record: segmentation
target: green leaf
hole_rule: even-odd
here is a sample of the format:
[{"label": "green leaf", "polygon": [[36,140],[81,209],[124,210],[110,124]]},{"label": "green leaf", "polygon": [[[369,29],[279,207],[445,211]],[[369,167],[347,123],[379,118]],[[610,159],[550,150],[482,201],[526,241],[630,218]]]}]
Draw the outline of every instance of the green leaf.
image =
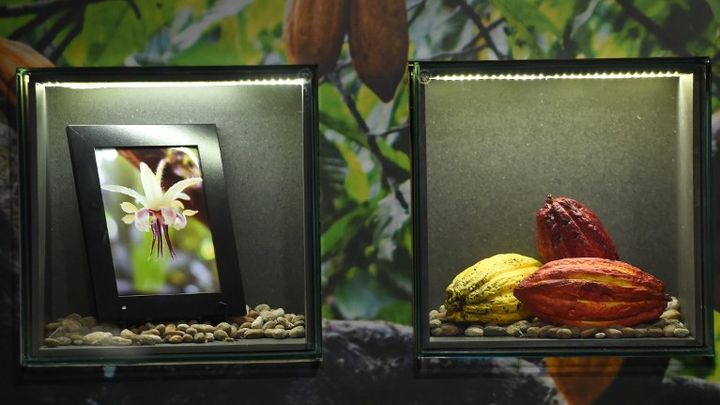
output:
[{"label": "green leaf", "polygon": [[334,143],[347,165],[347,171],[344,184],[347,195],[356,202],[362,203],[368,200],[370,195],[370,187],[368,177],[363,168],[361,160],[348,144],[346,140],[342,135],[330,130],[325,133],[326,138]]},{"label": "green leaf", "polygon": [[376,142],[381,153],[381,154],[391,162],[403,169],[409,172],[410,170],[410,163],[408,155],[404,152],[397,150],[393,148],[382,138],[378,138]]},{"label": "green leaf", "polygon": [[376,319],[385,320],[387,321],[405,325],[412,325],[412,303],[405,301],[398,301],[384,306],[377,312]]},{"label": "green leaf", "polygon": [[343,319],[374,319],[381,308],[394,301],[391,293],[377,278],[370,275],[368,271],[356,267],[349,272],[346,279],[336,288],[334,296],[338,311]]},{"label": "green leaf", "polygon": [[133,272],[133,288],[140,293],[156,293],[162,289],[165,284],[166,269],[170,262],[169,256],[165,256],[158,258],[149,256],[149,250],[152,240],[152,233],[144,231],[142,241],[135,244],[130,247],[132,260]]},{"label": "green leaf", "polygon": [[321,257],[337,254],[343,249],[349,240],[351,240],[353,235],[357,233],[360,229],[364,220],[369,213],[368,207],[363,206],[359,206],[352,211],[346,214],[332,224],[321,236]]}]

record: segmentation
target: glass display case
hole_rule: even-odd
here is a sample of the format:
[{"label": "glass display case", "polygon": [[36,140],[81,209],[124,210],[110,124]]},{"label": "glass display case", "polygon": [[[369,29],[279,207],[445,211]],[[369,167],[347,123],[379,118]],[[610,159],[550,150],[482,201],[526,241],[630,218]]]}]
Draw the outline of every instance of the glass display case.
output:
[{"label": "glass display case", "polygon": [[710,212],[709,61],[705,58],[661,58],[558,61],[414,62],[410,65],[412,144],[413,166],[415,326],[417,357],[509,355],[635,355],[712,354],[711,257]]},{"label": "glass display case", "polygon": [[21,195],[21,363],[25,366],[246,362],[314,361],[320,358],[319,280],[317,214],[317,76],[313,66],[266,66],[256,67],[28,69],[18,71],[21,130],[19,152]]}]

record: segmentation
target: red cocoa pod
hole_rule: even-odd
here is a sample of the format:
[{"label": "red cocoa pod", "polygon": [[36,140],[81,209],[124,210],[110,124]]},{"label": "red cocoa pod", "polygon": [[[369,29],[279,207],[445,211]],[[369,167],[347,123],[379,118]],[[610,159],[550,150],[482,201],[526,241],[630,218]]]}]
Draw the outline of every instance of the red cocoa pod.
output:
[{"label": "red cocoa pod", "polygon": [[405,0],[350,0],[349,48],[353,64],[361,81],[371,89],[382,101],[387,102],[393,98],[397,87],[405,72],[409,42],[406,4]]},{"label": "red cocoa pod", "polygon": [[590,257],[559,259],[548,263],[519,283],[513,292],[529,311],[544,321],[556,325],[569,325],[581,327],[607,327],[615,325],[628,326],[656,320],[666,308],[667,299],[663,282],[652,275],[622,261]]},{"label": "red cocoa pod", "polygon": [[303,64],[318,64],[318,75],[321,76],[333,70],[339,57],[347,30],[347,14],[348,6],[346,0],[290,0],[287,6],[287,11],[284,29],[284,36],[288,58],[292,63]]},{"label": "red cocoa pod", "polygon": [[23,43],[4,38],[0,38],[0,94],[12,102],[13,106],[17,104],[17,100],[15,79],[16,69],[19,67],[54,67],[53,63],[48,60],[45,56],[39,53],[29,46]]},{"label": "red cocoa pod", "polygon": [[536,212],[536,244],[538,253],[542,262],[546,263],[554,260],[571,257],[597,257],[617,260],[619,257],[613,241],[595,213],[583,203],[568,197],[560,197],[554,198],[548,194],[545,205]]}]

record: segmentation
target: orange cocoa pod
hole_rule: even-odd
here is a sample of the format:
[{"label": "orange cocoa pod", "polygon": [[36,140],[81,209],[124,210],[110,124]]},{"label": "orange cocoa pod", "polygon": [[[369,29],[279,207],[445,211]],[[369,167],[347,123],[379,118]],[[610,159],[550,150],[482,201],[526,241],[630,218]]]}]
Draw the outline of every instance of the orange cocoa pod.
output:
[{"label": "orange cocoa pod", "polygon": [[350,0],[349,46],[353,65],[356,70],[361,81],[371,89],[382,101],[387,102],[394,98],[395,91],[404,74],[407,63],[407,57],[409,40],[406,4],[405,0]]},{"label": "orange cocoa pod", "polygon": [[0,94],[10,100],[14,106],[17,104],[17,100],[15,79],[16,69],[19,67],[54,67],[53,63],[48,60],[45,56],[39,53],[29,46],[23,43],[4,38],[0,38]]},{"label": "orange cocoa pod", "polygon": [[664,284],[657,278],[625,262],[600,258],[585,257],[560,259],[545,264],[538,270],[519,283],[513,292],[529,311],[541,319],[554,325],[569,325],[581,327],[608,327],[616,325],[629,326],[656,320],[666,308],[667,299]]},{"label": "orange cocoa pod", "polygon": [[601,395],[605,392],[612,383],[619,372],[624,362],[622,357],[550,357],[545,359],[545,365],[548,373],[555,383],[558,390],[565,398],[570,405],[590,405]]},{"label": "orange cocoa pod", "polygon": [[544,205],[536,214],[536,243],[538,254],[542,262],[546,263],[554,260],[571,257],[597,257],[618,260],[619,258],[615,245],[596,214],[584,204],[571,198],[563,197],[554,198],[549,194]]},{"label": "orange cocoa pod", "polygon": [[338,59],[347,29],[347,4],[345,0],[290,0],[287,6],[287,12],[285,21],[284,32],[288,59],[293,63],[302,64],[318,64],[318,74],[321,76],[333,70]]}]

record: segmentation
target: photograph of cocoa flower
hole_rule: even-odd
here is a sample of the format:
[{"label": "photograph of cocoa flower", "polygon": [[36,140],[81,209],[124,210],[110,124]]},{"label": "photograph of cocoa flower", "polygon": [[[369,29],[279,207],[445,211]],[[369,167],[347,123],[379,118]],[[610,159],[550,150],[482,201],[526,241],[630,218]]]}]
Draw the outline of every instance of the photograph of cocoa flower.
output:
[{"label": "photograph of cocoa flower", "polygon": [[131,148],[101,148],[95,150],[95,154],[118,292],[119,296],[158,294],[187,294],[216,292],[220,291],[212,233],[207,223],[207,210],[198,150],[194,147],[135,147]]}]

